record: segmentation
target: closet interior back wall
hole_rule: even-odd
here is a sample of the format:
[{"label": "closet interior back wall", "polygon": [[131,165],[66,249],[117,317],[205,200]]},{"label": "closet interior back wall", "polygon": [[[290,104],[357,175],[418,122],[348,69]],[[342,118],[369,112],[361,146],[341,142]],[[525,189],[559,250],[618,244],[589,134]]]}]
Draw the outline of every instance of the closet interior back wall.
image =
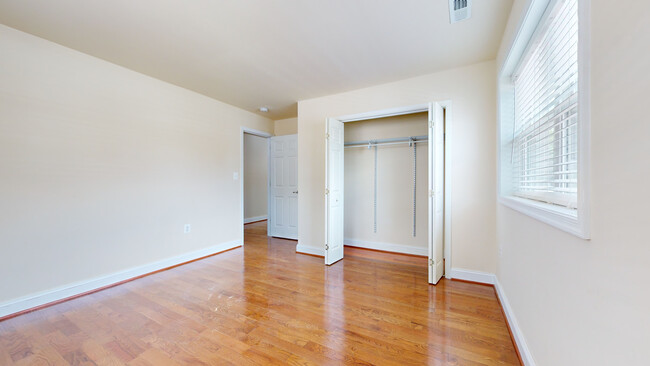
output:
[{"label": "closet interior back wall", "polygon": [[[413,236],[413,203],[414,169],[413,148],[408,143],[404,144],[377,146],[377,230],[374,229],[375,161],[375,148],[357,147],[345,149],[345,244],[383,250],[423,255],[427,255],[428,225],[427,227],[428,142],[416,143],[416,187],[415,236]],[[427,112],[407,115],[345,123],[345,143],[349,142],[404,137],[427,136]]]}]

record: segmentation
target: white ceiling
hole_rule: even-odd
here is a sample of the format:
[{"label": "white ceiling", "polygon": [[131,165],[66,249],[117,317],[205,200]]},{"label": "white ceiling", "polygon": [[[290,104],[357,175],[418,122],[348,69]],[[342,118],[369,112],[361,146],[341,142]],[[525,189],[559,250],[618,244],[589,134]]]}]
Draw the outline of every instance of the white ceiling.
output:
[{"label": "white ceiling", "polygon": [[513,0],[474,0],[471,19],[450,25],[447,0],[135,0],[0,0],[0,23],[32,34],[254,112],[261,106],[269,106],[272,112],[262,114],[274,119],[296,117],[296,101],[393,81],[495,58]]}]

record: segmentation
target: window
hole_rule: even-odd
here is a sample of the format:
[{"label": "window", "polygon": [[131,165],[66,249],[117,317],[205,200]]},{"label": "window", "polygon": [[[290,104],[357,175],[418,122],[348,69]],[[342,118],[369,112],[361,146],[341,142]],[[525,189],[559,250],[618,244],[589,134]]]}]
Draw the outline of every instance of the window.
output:
[{"label": "window", "polygon": [[539,0],[533,2],[500,74],[500,201],[511,207],[584,238],[588,238],[587,221],[587,187],[586,182],[588,143],[588,92],[586,79],[582,74],[586,64],[584,34],[580,28],[587,23],[582,20],[584,12],[580,8],[588,1],[574,0]]}]

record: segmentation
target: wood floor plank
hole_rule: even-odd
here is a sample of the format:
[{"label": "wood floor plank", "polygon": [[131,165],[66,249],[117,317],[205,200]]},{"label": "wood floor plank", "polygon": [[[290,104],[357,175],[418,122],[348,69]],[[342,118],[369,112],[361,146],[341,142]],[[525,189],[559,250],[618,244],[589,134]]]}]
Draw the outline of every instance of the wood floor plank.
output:
[{"label": "wood floor plank", "polygon": [[10,366],[14,364],[12,359],[9,354],[4,348],[4,347],[0,345],[0,365],[5,365]]},{"label": "wood floor plank", "polygon": [[68,366],[69,364],[54,348],[48,345],[44,344],[39,344],[33,347],[33,352],[29,354],[29,356],[23,358],[13,363],[17,366],[32,365],[40,365],[63,366]]},{"label": "wood floor plank", "polygon": [[94,340],[87,340],[81,344],[81,348],[86,355],[91,359],[98,365],[109,366],[122,366],[126,364],[118,358],[114,354],[110,352],[97,342]]},{"label": "wood floor plank", "polygon": [[443,280],[435,287],[427,283],[426,258],[399,255],[346,247],[344,260],[332,266],[324,266],[322,258],[302,255],[295,252],[295,241],[266,237],[266,221],[245,226],[245,247],[210,257],[31,313],[0,322],[0,364],[9,366],[46,364],[59,365],[157,366],[162,365],[401,365],[438,364],[467,365],[518,365],[519,361],[493,288],[476,284]]}]

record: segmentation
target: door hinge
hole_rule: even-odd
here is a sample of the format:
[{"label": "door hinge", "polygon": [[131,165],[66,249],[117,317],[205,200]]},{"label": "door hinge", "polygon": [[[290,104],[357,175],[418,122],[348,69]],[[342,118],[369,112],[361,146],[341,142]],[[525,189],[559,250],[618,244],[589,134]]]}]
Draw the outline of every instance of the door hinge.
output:
[{"label": "door hinge", "polygon": [[429,195],[430,197],[434,197],[435,195],[435,194],[434,190],[429,190]]},{"label": "door hinge", "polygon": [[325,189],[325,195],[329,195],[330,191],[329,193],[329,189]]},{"label": "door hinge", "polygon": [[430,266],[434,266],[435,262],[433,259],[429,259],[429,264]]},{"label": "door hinge", "polygon": [[326,133],[326,139],[329,139],[330,138],[330,134],[328,133]]},{"label": "door hinge", "polygon": [[326,251],[329,250],[329,247],[326,243],[325,248]]},{"label": "door hinge", "polygon": [[429,128],[433,128],[434,126],[434,121],[430,120],[432,121],[429,121]]}]

